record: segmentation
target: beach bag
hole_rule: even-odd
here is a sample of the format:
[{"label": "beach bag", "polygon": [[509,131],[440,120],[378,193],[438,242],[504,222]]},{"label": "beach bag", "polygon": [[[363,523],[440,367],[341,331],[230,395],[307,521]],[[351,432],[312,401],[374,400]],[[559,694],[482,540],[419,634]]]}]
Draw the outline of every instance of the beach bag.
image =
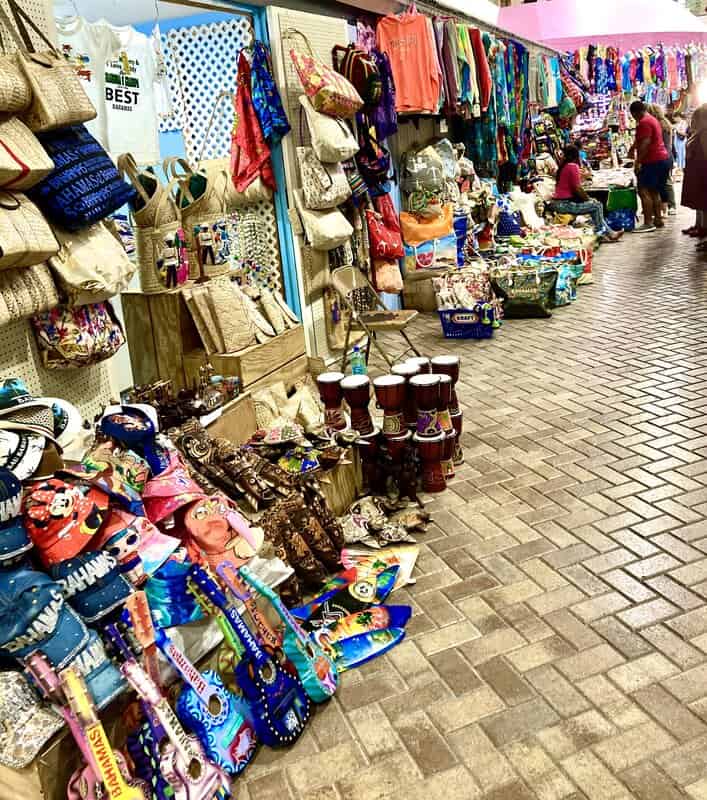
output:
[{"label": "beach bag", "polygon": [[96,223],[105,218],[126,204],[134,201],[136,191],[121,179],[117,169],[104,149],[82,124],[39,134],[38,139],[56,166],[51,173],[28,191],[28,195],[41,209],[51,222],[69,231],[76,231]]},{"label": "beach bag", "polygon": [[332,209],[325,211],[312,210],[307,208],[302,195],[302,190],[294,190],[295,202],[306,238],[310,245],[316,250],[331,250],[343,244],[353,235],[353,227],[339,209]]},{"label": "beach bag", "polygon": [[41,212],[34,203],[23,194],[0,190],[0,269],[16,267],[27,267],[43,262],[58,252],[59,245],[52,231]]},{"label": "beach bag", "polygon": [[127,255],[119,240],[113,235],[103,223],[98,224],[77,233],[72,233],[55,229],[55,233],[61,246],[59,253],[51,257],[48,262],[69,307],[75,307],[103,301],[125,290],[137,268]]},{"label": "beach bag", "polygon": [[43,366],[48,369],[59,369],[76,368],[94,364],[112,357],[125,342],[123,330],[110,303],[105,302],[72,308],[60,306],[32,317],[32,324]]},{"label": "beach bag", "polygon": [[366,209],[365,214],[371,257],[375,259],[383,259],[388,261],[404,257],[403,241],[399,230],[386,225],[382,215],[371,209]]},{"label": "beach bag", "polygon": [[290,50],[290,56],[305,93],[310,99],[315,110],[333,117],[342,118],[351,118],[363,105],[363,100],[350,82],[331,67],[315,58],[309,41],[306,36],[294,28],[283,31],[282,39],[294,42],[299,38],[304,44],[306,52],[298,52],[293,46]]},{"label": "beach bag", "polygon": [[557,278],[557,270],[552,268],[547,270],[513,270],[500,272],[492,276],[492,286],[495,293],[503,299],[504,317],[508,319],[535,318],[546,318],[552,316],[551,310]]},{"label": "beach bag", "polygon": [[48,266],[44,263],[24,268],[0,271],[0,326],[31,317],[36,314],[50,309],[59,304],[59,297]]},{"label": "beach bag", "polygon": [[339,163],[324,163],[319,160],[311,147],[298,147],[297,152],[301,178],[303,196],[305,204],[309,209],[320,210],[330,209],[342,204],[351,196],[352,191],[343,168]]},{"label": "beach bag", "polygon": [[636,217],[636,211],[631,209],[619,209],[610,211],[606,214],[605,221],[610,228],[615,231],[621,230],[628,231],[633,231],[635,227]]},{"label": "beach bag", "polygon": [[411,246],[406,244],[404,248],[404,268],[406,274],[422,269],[447,269],[456,268],[457,254],[456,236],[452,234],[441,238],[429,240],[418,245]]},{"label": "beach bag", "polygon": [[378,291],[396,294],[403,291],[403,281],[398,262],[387,259],[382,259],[374,258],[373,263],[373,280],[374,286]]},{"label": "beach bag", "polygon": [[[16,23],[16,29],[4,10],[0,7],[0,19],[18,46],[18,52],[13,60],[6,56],[6,65],[10,70],[10,80],[17,81],[18,76],[15,64],[19,66],[30,95],[29,105],[24,106],[25,86],[18,86],[10,104],[16,106],[7,111],[21,111],[22,120],[34,132],[47,131],[89,121],[96,117],[96,111],[84,89],[75,67],[59,52],[26,12],[13,0],[8,0],[8,5]],[[28,31],[28,27],[47,45],[48,51],[36,53]]]},{"label": "beach bag", "polygon": [[610,188],[607,201],[607,212],[622,210],[630,210],[637,211],[638,207],[637,194],[635,190],[631,188]]},{"label": "beach bag", "polygon": [[332,58],[335,69],[351,83],[358,93],[366,106],[375,107],[381,102],[383,88],[380,72],[374,57],[354,44],[345,47],[337,45],[332,48]]},{"label": "beach bag", "polygon": [[310,134],[311,145],[317,157],[321,161],[327,163],[334,163],[348,160],[358,152],[359,145],[354,135],[346,122],[320,113],[315,110],[309,98],[305,95],[300,95],[299,100],[301,107],[304,111]]},{"label": "beach bag", "polygon": [[413,246],[434,239],[446,237],[454,233],[454,209],[452,204],[445,204],[442,208],[442,213],[439,217],[431,219],[421,218],[408,212],[401,212],[400,217],[403,239],[406,244]]},{"label": "beach bag", "polygon": [[36,137],[18,117],[10,117],[0,123],[0,188],[8,189],[12,191],[25,191],[47,176],[54,168],[54,164],[45,151]]}]

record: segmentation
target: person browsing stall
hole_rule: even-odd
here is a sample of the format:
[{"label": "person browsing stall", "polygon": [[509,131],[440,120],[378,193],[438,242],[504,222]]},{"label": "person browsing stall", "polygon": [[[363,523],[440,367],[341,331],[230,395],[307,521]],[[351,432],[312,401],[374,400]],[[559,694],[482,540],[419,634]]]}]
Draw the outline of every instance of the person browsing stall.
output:
[{"label": "person browsing stall", "polygon": [[634,101],[630,107],[630,112],[637,123],[636,136],[633,148],[635,155],[635,169],[638,181],[638,191],[642,204],[644,216],[644,224],[635,228],[636,233],[651,232],[663,227],[661,194],[665,194],[668,179],[671,167],[671,160],[665,145],[660,123],[654,116],[648,113],[646,105],[640,101]]},{"label": "person browsing stall", "polygon": [[573,215],[577,216],[586,214],[591,217],[595,231],[604,243],[617,242],[623,234],[623,230],[612,232],[604,219],[602,205],[598,200],[590,198],[582,186],[582,177],[580,163],[580,153],[577,147],[573,145],[567,145],[563,152],[563,159],[556,176],[556,188],[552,203],[552,208],[556,213]]}]

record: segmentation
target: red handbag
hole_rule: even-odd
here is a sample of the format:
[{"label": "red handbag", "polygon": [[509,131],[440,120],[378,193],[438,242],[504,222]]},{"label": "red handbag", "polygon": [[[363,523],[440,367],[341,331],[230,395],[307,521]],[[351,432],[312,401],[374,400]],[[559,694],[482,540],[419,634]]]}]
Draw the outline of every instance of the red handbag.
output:
[{"label": "red handbag", "polygon": [[390,193],[385,193],[373,199],[376,209],[381,216],[386,227],[401,234],[401,226],[399,217],[394,207]]},{"label": "red handbag", "polygon": [[371,209],[367,209],[365,213],[369,237],[370,249],[372,258],[389,260],[404,257],[404,251],[401,233],[387,226],[382,215]]}]

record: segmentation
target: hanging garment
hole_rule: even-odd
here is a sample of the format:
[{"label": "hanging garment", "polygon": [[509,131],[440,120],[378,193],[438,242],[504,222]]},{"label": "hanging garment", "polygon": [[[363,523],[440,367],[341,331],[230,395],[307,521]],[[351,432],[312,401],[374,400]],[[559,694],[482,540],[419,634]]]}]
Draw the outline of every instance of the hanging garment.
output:
[{"label": "hanging garment", "polygon": [[437,40],[436,32],[431,18],[425,17],[428,29],[428,34],[432,44],[432,51],[433,59],[436,70],[438,85],[438,93],[436,110],[437,114],[444,105],[446,95],[445,94],[444,79],[439,50],[439,44]]},{"label": "hanging garment", "polygon": [[270,156],[270,150],[264,137],[253,103],[251,92],[251,70],[245,54],[241,51],[238,63],[238,84],[235,102],[236,119],[232,142],[231,170],[235,187],[240,192],[244,192],[248,186],[260,177],[265,185],[275,190],[276,184]]},{"label": "hanging garment", "polygon": [[617,80],[616,61],[615,57],[617,53],[616,48],[609,47],[606,52],[605,65],[607,80],[607,87],[609,92],[613,93],[617,91]]},{"label": "hanging garment", "polygon": [[398,113],[422,112],[435,113],[438,108],[440,86],[433,41],[431,36],[426,16],[415,12],[411,12],[400,16],[390,15],[379,21],[377,27],[377,40],[378,48],[387,54],[390,61],[396,92],[396,109]]},{"label": "hanging garment", "polygon": [[449,95],[448,98],[448,103],[451,113],[456,113],[460,100],[461,77],[459,71],[459,64],[457,52],[457,37],[456,26],[454,21],[448,19],[444,21],[443,32],[443,44],[442,48],[443,68],[447,77]]},{"label": "hanging garment", "polygon": [[255,41],[251,69],[251,84],[252,100],[260,125],[264,137],[271,147],[275,146],[290,130],[290,125],[284,110],[279,92],[272,76],[269,54],[265,45],[259,41]]},{"label": "hanging garment", "polygon": [[507,127],[510,123],[509,99],[506,79],[505,62],[506,45],[499,39],[494,39],[489,50],[492,72],[496,118],[498,126]]},{"label": "hanging garment", "polygon": [[381,99],[379,103],[370,114],[370,121],[375,126],[377,140],[381,142],[396,132],[398,128],[396,106],[396,93],[391,66],[387,54],[377,49],[372,49],[371,54],[375,60],[381,79]]},{"label": "hanging garment", "polygon": [[470,34],[477,70],[480,104],[481,112],[487,112],[491,98],[492,88],[492,79],[486,52],[482,40],[481,31],[477,28],[470,28]]},{"label": "hanging garment", "polygon": [[375,32],[371,26],[365,23],[359,21],[356,23],[357,33],[357,46],[371,53],[376,46],[376,37]]}]

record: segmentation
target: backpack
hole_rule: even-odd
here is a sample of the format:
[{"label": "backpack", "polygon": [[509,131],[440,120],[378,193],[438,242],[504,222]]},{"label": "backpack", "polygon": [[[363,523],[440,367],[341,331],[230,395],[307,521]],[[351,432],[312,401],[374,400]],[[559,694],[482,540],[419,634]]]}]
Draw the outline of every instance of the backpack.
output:
[{"label": "backpack", "polygon": [[352,44],[345,47],[337,45],[332,49],[332,56],[335,69],[354,86],[363,100],[365,105],[369,107],[375,107],[381,102],[383,87],[380,73],[375,59],[365,51]]}]

